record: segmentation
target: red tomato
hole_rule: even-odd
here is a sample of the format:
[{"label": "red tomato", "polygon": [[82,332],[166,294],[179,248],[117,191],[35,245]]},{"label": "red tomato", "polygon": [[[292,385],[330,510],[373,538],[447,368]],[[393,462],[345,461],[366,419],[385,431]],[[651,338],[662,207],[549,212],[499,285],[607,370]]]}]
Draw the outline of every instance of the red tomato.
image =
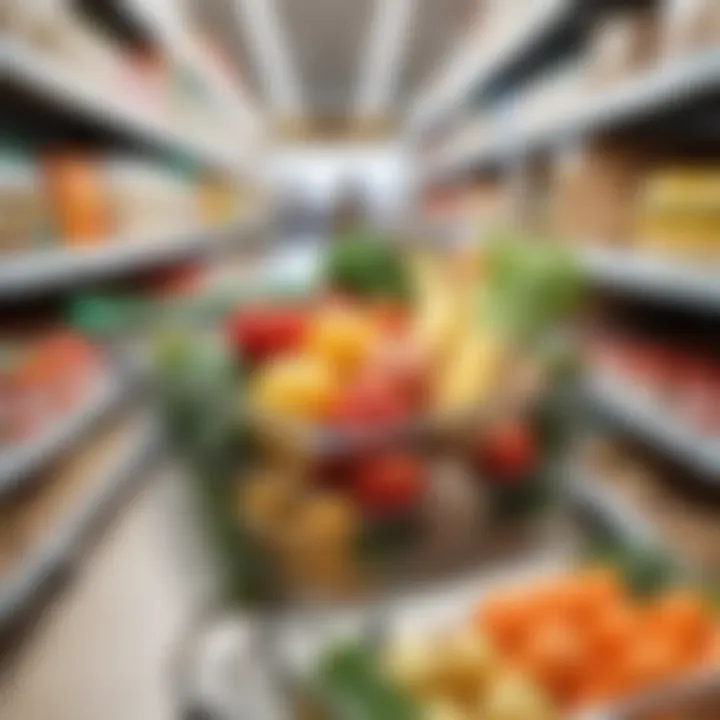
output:
[{"label": "red tomato", "polygon": [[481,437],[479,459],[482,467],[494,476],[505,481],[520,481],[536,468],[538,457],[538,450],[536,438],[531,428],[525,422],[512,420],[492,428]]},{"label": "red tomato", "polygon": [[303,340],[307,324],[307,317],[303,309],[280,307],[254,307],[240,310],[231,316],[227,324],[227,333],[230,345],[238,353],[251,362],[260,362],[272,357],[297,348]]},{"label": "red tomato", "polygon": [[426,474],[424,465],[415,457],[406,453],[388,453],[368,458],[359,464],[353,490],[353,494],[360,507],[368,514],[377,517],[385,517],[402,513],[414,507],[420,499],[425,486]]},{"label": "red tomato", "polygon": [[403,421],[408,416],[408,407],[399,388],[394,385],[391,378],[378,373],[364,375],[351,385],[341,394],[331,408],[328,419],[331,425],[344,429],[354,430],[377,426],[395,424]]},{"label": "red tomato", "polygon": [[406,333],[409,323],[410,316],[406,308],[398,304],[390,303],[379,303],[372,311],[380,327],[390,336]]},{"label": "red tomato", "polygon": [[427,401],[430,373],[430,366],[427,355],[423,353],[406,338],[403,334],[396,337],[386,339],[377,345],[371,359],[371,372],[375,372],[384,376],[396,387],[410,407],[419,409],[426,405]]}]

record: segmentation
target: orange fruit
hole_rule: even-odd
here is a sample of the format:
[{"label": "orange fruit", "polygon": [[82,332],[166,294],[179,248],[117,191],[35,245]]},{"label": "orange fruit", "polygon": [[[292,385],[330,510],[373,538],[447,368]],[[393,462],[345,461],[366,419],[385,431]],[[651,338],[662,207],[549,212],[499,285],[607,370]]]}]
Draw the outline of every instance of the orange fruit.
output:
[{"label": "orange fruit", "polygon": [[509,653],[516,648],[522,637],[528,624],[528,608],[520,596],[511,592],[494,595],[487,599],[477,610],[475,616],[475,625],[481,632],[485,632],[498,646],[502,651]]},{"label": "orange fruit", "polygon": [[648,633],[661,635],[674,641],[688,659],[698,659],[706,649],[715,629],[714,623],[702,600],[695,594],[686,590],[679,589],[661,597],[649,606],[645,614],[645,621]]},{"label": "orange fruit", "polygon": [[638,615],[635,609],[627,603],[618,603],[609,606],[605,609],[600,611],[592,623],[587,628],[589,642],[592,646],[593,656],[600,661],[611,661],[630,644],[635,636],[638,628]]},{"label": "orange fruit", "polygon": [[538,624],[530,631],[518,655],[519,662],[529,675],[558,695],[565,696],[570,688],[575,686],[584,669],[587,658],[587,649],[580,634],[569,624],[560,620],[548,620]]},{"label": "orange fruit", "polygon": [[630,644],[620,662],[621,673],[624,681],[627,681],[627,690],[636,690],[654,685],[676,674],[678,665],[677,651],[667,639],[657,635],[639,637]]}]

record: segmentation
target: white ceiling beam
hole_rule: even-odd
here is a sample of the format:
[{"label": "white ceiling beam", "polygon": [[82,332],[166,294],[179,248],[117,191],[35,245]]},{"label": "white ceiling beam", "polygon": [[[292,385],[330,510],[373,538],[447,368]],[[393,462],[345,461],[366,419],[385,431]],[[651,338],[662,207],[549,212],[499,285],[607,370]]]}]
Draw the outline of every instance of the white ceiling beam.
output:
[{"label": "white ceiling beam", "polygon": [[375,10],[367,46],[362,65],[355,110],[356,115],[364,118],[382,116],[387,110],[400,73],[401,63],[406,55],[410,26],[414,9],[414,0],[375,0]]},{"label": "white ceiling beam", "polygon": [[275,0],[235,0],[235,8],[239,26],[245,37],[257,64],[268,96],[271,109],[282,115],[301,115],[303,110],[300,83],[295,71],[295,67],[291,59],[288,41],[282,29]]}]

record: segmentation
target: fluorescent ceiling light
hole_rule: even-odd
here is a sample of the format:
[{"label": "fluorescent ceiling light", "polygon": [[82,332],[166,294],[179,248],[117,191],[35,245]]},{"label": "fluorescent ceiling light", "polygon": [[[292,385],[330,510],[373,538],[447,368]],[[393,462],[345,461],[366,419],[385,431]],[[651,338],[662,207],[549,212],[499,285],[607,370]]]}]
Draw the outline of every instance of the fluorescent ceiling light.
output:
[{"label": "fluorescent ceiling light", "polygon": [[267,90],[271,106],[282,115],[299,115],[302,111],[302,104],[299,81],[294,72],[288,49],[288,43],[282,31],[275,0],[235,0],[236,15],[257,62]]},{"label": "fluorescent ceiling light", "polygon": [[407,42],[411,17],[414,6],[413,0],[375,0],[376,7],[364,61],[357,95],[356,112],[360,117],[376,117],[382,115],[386,110],[395,87]]}]

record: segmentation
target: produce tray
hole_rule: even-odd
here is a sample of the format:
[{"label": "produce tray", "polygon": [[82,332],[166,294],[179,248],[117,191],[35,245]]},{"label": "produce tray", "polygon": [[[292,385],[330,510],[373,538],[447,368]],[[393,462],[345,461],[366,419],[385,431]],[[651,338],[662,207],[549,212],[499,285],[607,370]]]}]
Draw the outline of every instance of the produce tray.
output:
[{"label": "produce tray", "polygon": [[[213,720],[237,720],[248,717],[276,720],[299,717],[293,698],[306,679],[308,671],[324,648],[340,640],[363,639],[373,645],[395,631],[451,626],[488,593],[548,576],[568,568],[573,560],[572,553],[556,549],[550,552],[536,553],[510,564],[505,564],[442,586],[342,610],[309,612],[290,612],[281,616],[261,617],[220,609],[212,610],[199,620],[182,641],[175,657],[176,700],[183,717]],[[680,710],[686,702],[703,703],[702,707],[718,708],[720,701],[720,669],[698,671],[682,679],[593,710],[566,716],[578,720],[643,720],[674,705]],[[325,718],[336,720],[345,720],[352,717],[336,709],[323,708]]]}]

